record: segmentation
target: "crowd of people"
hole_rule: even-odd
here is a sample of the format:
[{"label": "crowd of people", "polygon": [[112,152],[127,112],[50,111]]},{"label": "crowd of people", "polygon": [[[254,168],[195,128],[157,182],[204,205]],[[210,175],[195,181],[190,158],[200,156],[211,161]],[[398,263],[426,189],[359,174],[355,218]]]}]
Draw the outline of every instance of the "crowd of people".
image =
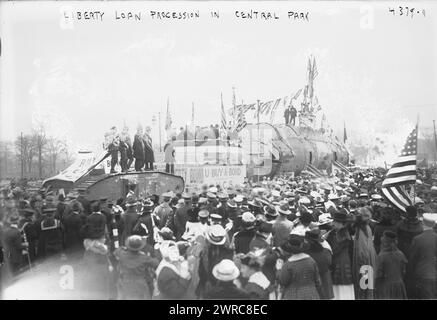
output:
[{"label": "crowd of people", "polygon": [[436,298],[437,236],[435,232],[437,216],[437,179],[433,170],[419,170],[414,197],[414,204],[401,211],[388,204],[380,194],[379,190],[385,171],[376,169],[361,169],[348,174],[341,173],[329,178],[317,179],[304,175],[294,177],[285,175],[223,188],[212,185],[202,185],[198,192],[177,194],[170,192],[138,198],[132,192],[115,202],[105,199],[87,199],[83,189],[55,196],[43,189],[33,194],[15,186],[6,187],[0,194],[2,257],[2,268],[7,268],[15,275],[49,258],[78,259],[86,275],[81,287],[86,299],[365,299],[423,299]]}]

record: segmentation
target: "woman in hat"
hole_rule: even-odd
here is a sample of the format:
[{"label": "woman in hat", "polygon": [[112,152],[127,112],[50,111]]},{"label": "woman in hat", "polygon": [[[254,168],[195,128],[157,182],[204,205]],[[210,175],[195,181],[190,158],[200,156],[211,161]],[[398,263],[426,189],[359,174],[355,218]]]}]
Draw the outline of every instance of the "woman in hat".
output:
[{"label": "woman in hat", "polygon": [[352,254],[353,242],[347,226],[348,221],[346,212],[340,211],[333,211],[333,228],[327,236],[327,240],[332,250],[332,261],[331,270],[334,295],[334,299],[339,300],[355,300],[355,295],[352,274]]},{"label": "woman in hat", "polygon": [[238,268],[232,260],[228,259],[223,259],[212,268],[212,273],[216,281],[215,286],[210,288],[205,294],[206,299],[226,300],[239,299],[249,299],[249,295],[243,290],[237,287],[237,285],[233,282],[239,277],[240,273]]},{"label": "woman in hat", "polygon": [[284,264],[280,272],[279,279],[279,284],[284,288],[282,300],[316,300],[320,299],[321,283],[319,271],[316,263],[308,254],[304,253],[306,249],[304,241],[304,237],[297,235],[291,234],[286,249],[291,255],[291,256]]},{"label": "woman in hat", "polygon": [[333,299],[334,297],[331,274],[330,270],[332,262],[332,254],[330,250],[326,248],[322,245],[323,240],[321,234],[320,228],[315,228],[311,230],[306,232],[305,239],[308,244],[308,249],[307,247],[306,253],[313,258],[317,265],[319,272],[321,280],[321,290],[319,293],[321,299]]},{"label": "woman in hat", "polygon": [[125,247],[119,247],[114,253],[115,258],[118,260],[118,272],[119,272],[117,288],[118,295],[118,299],[125,300],[149,300],[152,298],[153,288],[153,282],[150,271],[156,269],[159,264],[158,260],[150,257],[141,251],[147,243],[147,238],[135,235],[131,235],[126,241]]},{"label": "woman in hat", "polygon": [[[353,274],[355,281],[355,295],[357,299],[373,299],[373,289],[367,288],[361,290],[360,283],[362,276],[361,270],[362,266],[371,266],[376,271],[376,259],[377,255],[373,243],[373,238],[372,231],[369,225],[371,214],[367,208],[363,207],[358,209],[358,214],[356,217],[356,221],[354,225],[353,257],[352,263],[353,269]],[[376,276],[373,272],[371,275]]]},{"label": "woman in hat", "polygon": [[247,254],[237,258],[240,265],[240,270],[241,276],[245,279],[247,279],[247,283],[244,287],[244,289],[249,295],[251,300],[268,300],[270,292],[271,287],[271,283],[262,271],[263,266],[265,258],[265,250],[260,249],[254,252],[250,252]]},{"label": "woman in hat", "polygon": [[164,241],[160,246],[160,250],[162,259],[156,270],[156,283],[155,287],[156,291],[154,294],[155,299],[162,300],[173,299],[186,299],[187,295],[187,291],[189,287],[191,278],[191,274],[188,262],[181,257],[177,244],[173,241]]},{"label": "woman in hat", "polygon": [[245,254],[249,252],[249,247],[250,243],[254,237],[256,232],[255,227],[255,223],[256,219],[254,215],[250,212],[246,212],[242,214],[241,230],[235,233],[232,240],[231,247],[235,249],[235,253],[243,253]]},{"label": "woman in hat", "polygon": [[272,228],[272,224],[268,223],[269,222],[260,221],[256,227],[256,232],[254,237],[251,241],[249,245],[249,250],[252,252],[261,249],[267,249],[272,247],[273,245]]},{"label": "woman in hat", "polygon": [[381,250],[377,258],[377,262],[376,281],[375,285],[376,291],[376,297],[379,299],[405,299],[407,298],[405,285],[403,280],[406,272],[407,260],[403,253],[397,248],[397,236],[395,232],[389,230],[385,230],[381,239]]}]

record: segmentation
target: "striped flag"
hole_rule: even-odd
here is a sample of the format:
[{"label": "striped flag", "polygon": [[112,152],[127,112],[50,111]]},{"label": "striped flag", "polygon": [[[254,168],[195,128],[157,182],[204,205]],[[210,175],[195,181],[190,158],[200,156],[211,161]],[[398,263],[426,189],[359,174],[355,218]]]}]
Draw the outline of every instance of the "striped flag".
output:
[{"label": "striped flag", "polygon": [[240,109],[240,111],[238,115],[237,122],[235,127],[235,131],[238,132],[240,132],[247,124],[244,113],[242,109]]},{"label": "striped flag", "polygon": [[221,95],[221,126],[224,130],[225,129],[227,128],[226,115],[223,103],[222,93]]},{"label": "striped flag", "polygon": [[417,141],[418,127],[417,125],[410,134],[398,159],[392,166],[387,173],[382,185],[382,193],[390,203],[399,209],[405,212],[405,207],[411,205],[412,201],[405,189],[405,185],[414,184],[416,181]]}]

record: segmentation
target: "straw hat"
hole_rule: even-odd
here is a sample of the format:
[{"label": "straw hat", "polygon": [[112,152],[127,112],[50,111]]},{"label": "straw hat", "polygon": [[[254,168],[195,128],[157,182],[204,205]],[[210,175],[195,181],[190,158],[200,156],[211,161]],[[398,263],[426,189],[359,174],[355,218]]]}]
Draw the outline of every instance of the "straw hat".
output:
[{"label": "straw hat", "polygon": [[223,245],[226,241],[226,230],[220,225],[212,225],[208,230],[206,234],[206,237],[208,241],[212,244],[217,245]]},{"label": "straw hat", "polygon": [[232,281],[238,278],[240,274],[239,270],[233,261],[228,259],[223,259],[221,262],[214,266],[212,272],[214,276],[217,280],[228,282],[228,281]]}]

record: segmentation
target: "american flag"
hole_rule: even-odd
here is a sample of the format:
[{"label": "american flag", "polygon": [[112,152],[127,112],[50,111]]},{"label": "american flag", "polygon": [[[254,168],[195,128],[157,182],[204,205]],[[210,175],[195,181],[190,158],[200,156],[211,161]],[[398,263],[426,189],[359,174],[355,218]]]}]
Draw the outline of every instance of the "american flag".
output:
[{"label": "american flag", "polygon": [[239,112],[236,124],[235,129],[236,132],[240,132],[247,124],[244,113],[242,109],[240,109],[240,112]]},{"label": "american flag", "polygon": [[405,189],[405,185],[416,183],[416,171],[417,149],[417,140],[418,128],[417,124],[414,130],[410,133],[399,157],[396,163],[394,163],[387,173],[385,179],[382,184],[382,193],[388,201],[399,209],[405,212],[405,207],[411,205],[412,205],[412,200]]}]

